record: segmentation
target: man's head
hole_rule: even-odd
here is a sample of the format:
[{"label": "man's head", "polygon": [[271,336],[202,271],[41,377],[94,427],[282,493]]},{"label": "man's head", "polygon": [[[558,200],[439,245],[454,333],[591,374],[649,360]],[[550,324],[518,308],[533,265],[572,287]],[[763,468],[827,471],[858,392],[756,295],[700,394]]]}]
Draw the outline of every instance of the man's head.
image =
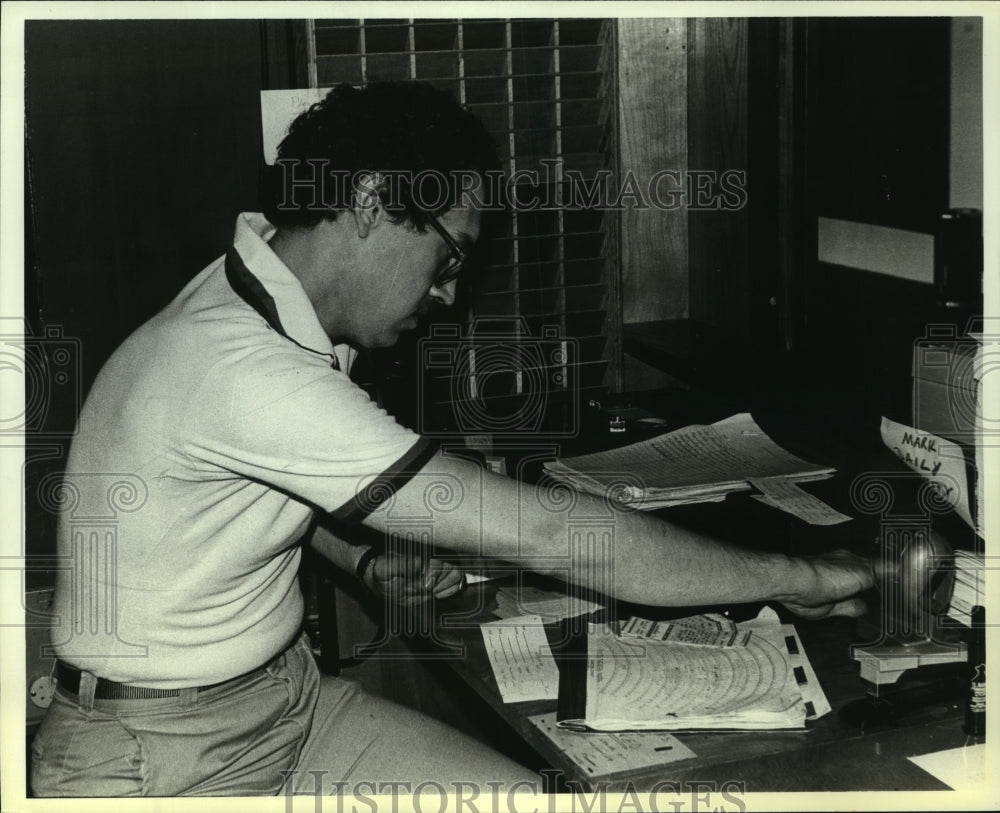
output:
[{"label": "man's head", "polygon": [[499,167],[494,142],[478,119],[455,103],[450,95],[421,83],[378,83],[359,89],[341,84],[294,121],[279,148],[278,159],[266,185],[264,213],[280,230],[271,245],[304,285],[325,329],[334,337],[364,347],[392,345],[435,300],[450,304],[454,297],[454,270],[459,259],[470,251],[480,232],[480,213],[467,192],[479,185],[478,199],[485,199],[484,186]]},{"label": "man's head", "polygon": [[458,105],[450,94],[420,82],[373,83],[361,89],[342,83],[293,122],[278,151],[278,157],[267,187],[264,213],[275,226],[297,227],[311,226],[323,219],[334,219],[351,204],[351,195],[366,177],[378,172],[384,182],[379,192],[393,222],[402,222],[423,232],[427,210],[439,215],[456,205],[461,195],[461,183],[499,169],[495,143],[478,118]]}]

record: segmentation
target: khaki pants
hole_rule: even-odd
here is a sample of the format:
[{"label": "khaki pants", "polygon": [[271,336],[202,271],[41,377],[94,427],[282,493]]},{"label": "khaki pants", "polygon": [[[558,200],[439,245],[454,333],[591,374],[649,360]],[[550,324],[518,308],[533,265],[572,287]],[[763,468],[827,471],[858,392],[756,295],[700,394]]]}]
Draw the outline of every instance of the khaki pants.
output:
[{"label": "khaki pants", "polygon": [[32,745],[32,790],[36,796],[73,797],[214,795],[219,796],[377,792],[378,786],[403,792],[431,782],[449,789],[456,783],[498,787],[540,788],[539,777],[474,740],[422,714],[366,693],[353,681],[319,675],[305,636],[261,671],[206,690],[182,690],[179,697],[136,700],[94,700],[94,678],[82,673],[79,697],[59,689]]}]

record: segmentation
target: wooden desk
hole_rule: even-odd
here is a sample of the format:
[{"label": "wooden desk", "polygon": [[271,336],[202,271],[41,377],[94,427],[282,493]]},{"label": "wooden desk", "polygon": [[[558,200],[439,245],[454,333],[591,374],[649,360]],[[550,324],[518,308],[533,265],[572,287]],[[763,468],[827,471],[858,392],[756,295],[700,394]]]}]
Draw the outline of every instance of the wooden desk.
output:
[{"label": "wooden desk", "polygon": [[[842,719],[839,713],[852,702],[865,702],[865,687],[849,654],[849,645],[866,640],[858,636],[854,619],[841,618],[810,622],[798,619],[795,626],[834,711],[799,731],[679,734],[678,738],[695,753],[697,758],[600,780],[610,790],[649,790],[661,781],[744,781],[746,792],[799,791],[937,790],[948,788],[907,760],[908,756],[964,745],[961,669],[940,669],[931,677],[917,673],[904,676],[891,694],[912,701],[913,708],[903,710],[895,724],[869,724],[866,728]],[[505,704],[501,699],[477,624],[494,620],[495,584],[473,586],[442,618],[438,630],[439,638],[462,647],[464,653],[445,662],[549,764],[574,784],[569,786],[594,789],[594,778],[585,774],[528,719],[534,715],[556,711],[556,701]],[[549,629],[550,639],[557,639],[558,629]]]},{"label": "wooden desk", "polygon": [[[877,635],[878,621],[835,618],[818,621],[800,620],[778,607],[784,621],[793,621],[833,711],[800,731],[679,734],[679,739],[696,754],[696,758],[612,778],[609,789],[648,791],[660,781],[736,781],[745,783],[746,792],[800,791],[947,790],[946,786],[908,761],[906,757],[964,745],[963,663],[909,672],[881,695],[895,697],[901,709],[896,720],[860,724],[842,716],[852,703],[866,703],[866,686],[850,653],[851,644],[871,643]],[[876,450],[873,457],[834,478],[804,486],[836,508],[855,517],[853,521],[830,527],[812,526],[741,494],[730,495],[725,502],[668,509],[665,515],[674,521],[750,547],[804,554],[844,547],[869,554],[885,517],[852,510],[850,491],[855,474],[878,471],[891,481],[896,468],[890,453]],[[440,638],[461,647],[464,655],[446,660],[450,667],[550,765],[580,787],[592,789],[593,778],[587,776],[529,720],[530,716],[557,710],[555,701],[504,705],[498,692],[478,625],[495,619],[495,584],[477,585],[444,606],[437,632]],[[668,611],[619,604],[618,618],[634,614],[652,618],[676,617],[717,608],[678,608]],[[733,608],[739,618],[753,617],[761,605]],[[825,463],[829,458],[816,456],[814,462]]]}]

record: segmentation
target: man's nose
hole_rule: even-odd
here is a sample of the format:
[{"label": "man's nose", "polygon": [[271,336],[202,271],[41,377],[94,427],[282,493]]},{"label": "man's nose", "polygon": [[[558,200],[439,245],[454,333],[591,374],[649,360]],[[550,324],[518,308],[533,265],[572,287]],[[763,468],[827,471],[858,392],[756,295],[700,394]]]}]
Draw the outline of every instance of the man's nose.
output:
[{"label": "man's nose", "polygon": [[452,280],[441,286],[432,285],[429,292],[430,297],[438,301],[445,306],[450,306],[454,303],[457,284],[457,280]]}]

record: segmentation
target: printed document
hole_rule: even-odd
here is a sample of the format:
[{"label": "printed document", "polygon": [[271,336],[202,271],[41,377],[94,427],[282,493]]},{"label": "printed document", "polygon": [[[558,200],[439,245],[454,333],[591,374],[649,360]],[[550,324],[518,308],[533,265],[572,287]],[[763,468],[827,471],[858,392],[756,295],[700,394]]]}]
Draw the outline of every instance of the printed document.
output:
[{"label": "printed document", "polygon": [[635,444],[595,454],[551,461],[545,464],[546,471],[556,479],[578,489],[647,510],[686,503],[723,499],[729,492],[750,490],[749,479],[783,477],[797,481],[820,479],[832,475],[834,469],[807,462],[786,451],[772,441],[746,412],[710,425],[694,425]]},{"label": "printed document", "polygon": [[554,713],[531,716],[530,721],[553,742],[590,778],[599,778],[655,766],[659,766],[695,758],[696,754],[676,737],[668,732],[607,732],[582,734],[559,727]]},{"label": "printed document", "polygon": [[[741,632],[751,632],[744,646],[708,646],[618,636],[610,625],[592,626],[588,641],[585,716],[560,721],[560,726],[580,730],[612,731],[617,730],[804,729],[806,719],[828,712],[830,708],[811,669],[805,669],[805,656],[796,637],[787,635],[774,611],[765,607],[755,619],[737,624]],[[794,661],[789,649],[789,638],[796,653]]]},{"label": "printed document", "polygon": [[505,703],[558,698],[559,674],[544,629],[542,619],[536,615],[480,624],[487,653],[502,697]]},{"label": "printed document", "polygon": [[798,517],[809,524],[822,525],[834,525],[853,519],[837,511],[815,496],[800,488],[795,482],[783,477],[750,479],[750,484],[760,491],[761,495],[752,495],[756,500]]}]

